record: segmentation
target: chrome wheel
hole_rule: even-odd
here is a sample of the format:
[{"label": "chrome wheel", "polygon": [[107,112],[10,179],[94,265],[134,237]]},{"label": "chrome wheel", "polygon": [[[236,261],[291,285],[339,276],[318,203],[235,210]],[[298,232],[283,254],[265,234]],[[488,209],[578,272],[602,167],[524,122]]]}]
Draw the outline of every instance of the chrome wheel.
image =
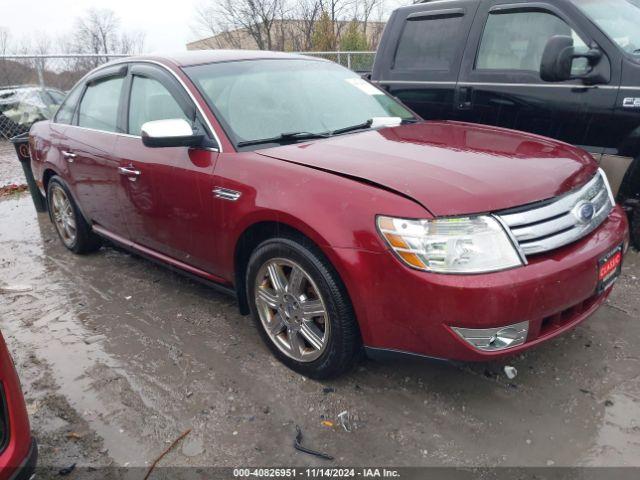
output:
[{"label": "chrome wheel", "polygon": [[260,268],[256,277],[255,290],[255,302],[261,323],[271,340],[287,356],[299,362],[310,362],[318,359],[327,347],[330,334],[330,323],[324,301],[316,285],[307,272],[299,265],[289,259],[277,258],[268,261]]},{"label": "chrome wheel", "polygon": [[67,247],[71,247],[75,244],[77,237],[77,226],[74,211],[70,201],[65,191],[59,185],[53,185],[51,195],[51,211],[53,220],[57,230],[63,242]]}]

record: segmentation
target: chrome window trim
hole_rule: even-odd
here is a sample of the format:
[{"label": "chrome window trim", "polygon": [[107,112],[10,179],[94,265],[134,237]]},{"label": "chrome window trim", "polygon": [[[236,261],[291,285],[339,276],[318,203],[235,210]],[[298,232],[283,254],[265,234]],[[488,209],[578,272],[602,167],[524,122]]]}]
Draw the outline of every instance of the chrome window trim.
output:
[{"label": "chrome window trim", "polygon": [[375,80],[370,83],[377,84],[415,84],[436,85],[455,85],[458,83],[454,81],[423,81],[401,80]]},{"label": "chrome window trim", "polygon": [[603,89],[610,90],[622,88],[623,89],[636,89],[640,90],[640,87],[622,87],[607,85],[590,85],[568,84],[525,83],[482,82],[466,82],[444,81],[400,80],[375,80],[370,83],[385,85],[404,84],[429,85],[449,85],[472,86],[512,87],[532,87],[541,88],[590,89]]},{"label": "chrome window trim", "polygon": [[[176,79],[192,101],[200,113],[204,121],[211,132],[219,148],[206,147],[206,150],[222,153],[223,149],[218,135],[216,131],[206,115],[202,107],[196,99],[183,80],[171,69],[160,62],[146,59],[137,59],[134,57],[127,57],[127,58],[110,62],[88,72],[78,83],[84,82],[87,77],[105,68],[111,67],[115,65],[130,63],[146,63],[158,66],[171,74]],[[83,127],[67,124],[62,124],[87,130],[117,135],[125,137],[142,138],[139,136],[115,132],[111,132]]]}]

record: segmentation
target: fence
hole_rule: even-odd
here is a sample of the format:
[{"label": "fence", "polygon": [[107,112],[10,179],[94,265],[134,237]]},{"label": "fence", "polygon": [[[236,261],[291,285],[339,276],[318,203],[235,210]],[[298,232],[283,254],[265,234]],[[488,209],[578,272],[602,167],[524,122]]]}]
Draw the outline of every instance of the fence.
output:
[{"label": "fence", "polygon": [[[65,92],[71,88],[81,77],[94,68],[111,60],[128,56],[117,54],[104,55],[100,54],[48,54],[46,55],[8,55],[0,56],[0,139],[12,137],[28,130],[34,121],[45,118],[49,118],[61,102]],[[337,52],[296,52],[302,54],[330,60],[358,72],[370,71],[376,52],[335,51]],[[23,87],[16,90],[16,86]]]},{"label": "fence", "polygon": [[[0,87],[5,86],[23,85],[27,84],[45,86],[65,91],[75,84],[79,78],[92,69],[113,59],[126,57],[128,55],[118,54],[48,54],[46,55],[0,55]],[[328,51],[326,52],[295,52],[302,54],[330,60],[358,72],[370,70],[373,64],[375,52],[371,51]]]}]

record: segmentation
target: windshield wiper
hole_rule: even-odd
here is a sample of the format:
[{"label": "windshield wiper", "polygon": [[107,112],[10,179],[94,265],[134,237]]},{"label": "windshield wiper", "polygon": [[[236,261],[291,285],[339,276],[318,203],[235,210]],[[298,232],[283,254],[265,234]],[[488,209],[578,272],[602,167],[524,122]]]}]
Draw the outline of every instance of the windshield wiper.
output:
[{"label": "windshield wiper", "polygon": [[370,128],[373,123],[373,119],[368,119],[368,120],[360,124],[350,126],[338,129],[328,132],[329,135],[337,135],[366,128]]},{"label": "windshield wiper", "polygon": [[274,137],[252,140],[238,142],[237,146],[240,147],[254,145],[273,143],[277,143],[285,141],[292,141],[313,139],[320,138],[325,138],[331,135],[324,133],[299,132],[286,132]]}]

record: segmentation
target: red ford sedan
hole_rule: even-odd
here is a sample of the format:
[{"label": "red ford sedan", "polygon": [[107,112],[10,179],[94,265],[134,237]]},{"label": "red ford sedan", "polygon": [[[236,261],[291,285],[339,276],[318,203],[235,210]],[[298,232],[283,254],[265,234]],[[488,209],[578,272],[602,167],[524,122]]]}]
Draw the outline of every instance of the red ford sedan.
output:
[{"label": "red ford sedan", "polygon": [[34,472],[37,459],[37,446],[35,440],[31,436],[29,421],[19,381],[13,363],[1,334],[0,335],[0,480],[29,480]]},{"label": "red ford sedan", "polygon": [[93,252],[104,238],[235,294],[242,312],[252,314],[266,343],[280,360],[299,373],[319,378],[340,374],[350,367],[364,347],[368,353],[405,353],[467,361],[485,360],[522,351],[570,329],[593,313],[608,297],[627,247],[628,227],[624,214],[614,201],[605,175],[587,152],[550,139],[494,128],[451,122],[424,122],[388,95],[345,68],[323,60],[279,53],[236,51],[202,51],[167,57],[128,58],[96,69],[77,84],[52,120],[35,124],[31,131],[32,168],[47,199],[50,213],[64,246],[77,253]]}]

